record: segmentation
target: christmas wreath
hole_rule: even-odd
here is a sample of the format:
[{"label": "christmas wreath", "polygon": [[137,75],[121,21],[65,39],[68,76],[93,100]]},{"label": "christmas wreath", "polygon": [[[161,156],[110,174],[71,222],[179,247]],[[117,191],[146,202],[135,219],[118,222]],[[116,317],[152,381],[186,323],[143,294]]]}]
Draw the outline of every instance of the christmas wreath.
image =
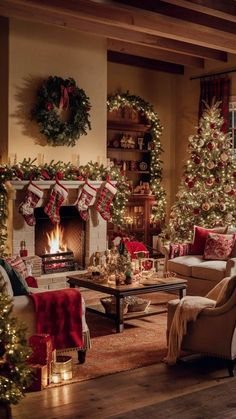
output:
[{"label": "christmas wreath", "polygon": [[[82,135],[87,135],[87,129],[91,129],[89,118],[89,110],[91,109],[90,100],[86,95],[83,89],[79,88],[76,84],[74,78],[62,79],[61,77],[53,76],[55,77],[50,76],[46,81],[45,80],[37,93],[37,100],[32,113],[40,128],[40,132],[47,137],[48,143],[54,146],[63,146],[61,145],[73,146],[76,144],[76,140]],[[63,110],[66,111],[67,120],[63,121],[61,114]]]}]

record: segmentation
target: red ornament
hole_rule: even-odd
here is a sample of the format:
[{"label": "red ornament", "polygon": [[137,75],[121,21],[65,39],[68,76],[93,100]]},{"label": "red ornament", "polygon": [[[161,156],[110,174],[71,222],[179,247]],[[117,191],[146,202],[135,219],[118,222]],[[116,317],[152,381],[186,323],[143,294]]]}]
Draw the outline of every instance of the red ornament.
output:
[{"label": "red ornament", "polygon": [[86,109],[87,112],[91,110],[91,106],[87,106]]},{"label": "red ornament", "polygon": [[195,156],[193,160],[195,164],[200,164],[201,160],[199,156]]},{"label": "red ornament", "polygon": [[56,178],[57,176],[58,180],[62,180],[63,178],[63,173],[59,171],[60,172],[57,172]]},{"label": "red ornament", "polygon": [[46,110],[51,111],[53,108],[53,104],[49,102],[48,102],[45,104]]},{"label": "red ornament", "polygon": [[218,167],[220,167],[220,168],[224,167],[224,163],[221,161],[218,162]]},{"label": "red ornament", "polygon": [[22,180],[24,179],[24,173],[19,169],[17,170],[16,171],[16,176]]},{"label": "red ornament", "polygon": [[214,146],[212,142],[208,142],[207,145],[207,147],[210,151],[213,150]]},{"label": "red ornament", "polygon": [[211,129],[214,129],[215,127],[215,123],[211,123],[210,126]]},{"label": "red ornament", "polygon": [[195,187],[194,186],[194,182],[193,181],[189,181],[188,183],[188,187],[191,188]]},{"label": "red ornament", "polygon": [[220,178],[216,177],[218,178],[215,178],[215,182],[218,183],[220,183]]},{"label": "red ornament", "polygon": [[200,209],[198,208],[194,208],[193,212],[195,216],[196,215],[199,215],[200,211]]},{"label": "red ornament", "polygon": [[235,195],[235,191],[233,189],[227,194],[230,196],[234,196]]},{"label": "red ornament", "polygon": [[236,177],[236,171],[234,172],[233,173],[233,177]]},{"label": "red ornament", "polygon": [[41,176],[46,180],[50,180],[51,178],[47,170],[43,169],[41,172]]},{"label": "red ornament", "polygon": [[73,86],[69,86],[68,88],[67,86],[67,91],[68,93],[72,93],[72,95],[75,91],[75,87]]}]

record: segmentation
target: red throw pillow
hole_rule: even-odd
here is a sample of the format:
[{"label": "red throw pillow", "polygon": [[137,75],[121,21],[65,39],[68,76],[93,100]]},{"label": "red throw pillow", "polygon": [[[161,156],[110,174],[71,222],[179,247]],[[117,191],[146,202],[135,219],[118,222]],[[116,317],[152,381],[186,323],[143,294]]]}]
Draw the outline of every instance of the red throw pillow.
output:
[{"label": "red throw pillow", "polygon": [[217,233],[222,234],[226,233],[227,229],[227,227],[217,227],[213,229],[207,229],[203,227],[198,226],[194,226],[194,231],[193,242],[190,247],[190,253],[193,255],[203,255],[207,238],[209,233]]},{"label": "red throw pillow", "polygon": [[34,288],[38,288],[38,284],[36,279],[34,278],[35,277],[29,276],[25,278],[25,280],[28,286]]},{"label": "red throw pillow", "polygon": [[204,259],[209,260],[228,260],[231,256],[235,241],[236,234],[235,236],[233,233],[233,235],[210,233],[207,238],[204,253]]}]

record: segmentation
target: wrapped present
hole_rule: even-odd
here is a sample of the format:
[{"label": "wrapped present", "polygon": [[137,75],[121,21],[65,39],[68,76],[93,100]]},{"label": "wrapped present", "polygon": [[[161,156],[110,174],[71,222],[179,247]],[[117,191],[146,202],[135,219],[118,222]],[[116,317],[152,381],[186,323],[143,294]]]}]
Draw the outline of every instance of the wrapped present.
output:
[{"label": "wrapped present", "polygon": [[53,354],[53,348],[52,339],[50,335],[48,334],[34,334],[36,335],[32,335],[29,339],[29,345],[32,349],[32,353],[29,359],[29,363],[32,364],[38,364],[45,365],[51,363]]},{"label": "wrapped present", "polygon": [[30,364],[30,367],[32,371],[33,380],[31,385],[30,386],[27,390],[31,392],[32,391],[40,391],[44,389],[47,386],[48,382],[48,366],[46,365],[34,364]]}]

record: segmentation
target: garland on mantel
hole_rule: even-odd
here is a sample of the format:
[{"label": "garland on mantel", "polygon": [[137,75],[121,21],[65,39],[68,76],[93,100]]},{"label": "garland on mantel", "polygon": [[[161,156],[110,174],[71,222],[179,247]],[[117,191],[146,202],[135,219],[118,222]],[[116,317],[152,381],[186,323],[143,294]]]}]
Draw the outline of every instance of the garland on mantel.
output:
[{"label": "garland on mantel", "polygon": [[123,217],[130,190],[126,177],[116,167],[106,167],[102,164],[90,162],[83,166],[76,167],[70,163],[65,163],[61,161],[55,162],[53,160],[48,164],[36,166],[36,159],[33,160],[29,158],[12,166],[6,165],[1,165],[0,168],[0,256],[6,256],[6,251],[7,229],[6,224],[8,212],[8,199],[6,185],[6,181],[21,180],[41,180],[48,181],[55,180],[57,175],[61,180],[84,181],[87,179],[97,181],[105,181],[108,175],[111,181],[116,181],[117,192],[111,206],[112,222],[121,227],[123,223]]},{"label": "garland on mantel", "polygon": [[150,127],[149,133],[151,134],[153,146],[151,152],[150,177],[150,187],[156,199],[156,204],[152,210],[152,215],[153,221],[162,223],[164,221],[166,209],[166,194],[161,184],[162,178],[162,162],[160,159],[161,154],[163,151],[160,141],[160,137],[162,133],[163,128],[157,115],[154,111],[153,106],[138,96],[132,95],[129,92],[121,94],[117,93],[108,97],[107,104],[107,108],[109,112],[128,107],[137,112],[144,117]]}]

